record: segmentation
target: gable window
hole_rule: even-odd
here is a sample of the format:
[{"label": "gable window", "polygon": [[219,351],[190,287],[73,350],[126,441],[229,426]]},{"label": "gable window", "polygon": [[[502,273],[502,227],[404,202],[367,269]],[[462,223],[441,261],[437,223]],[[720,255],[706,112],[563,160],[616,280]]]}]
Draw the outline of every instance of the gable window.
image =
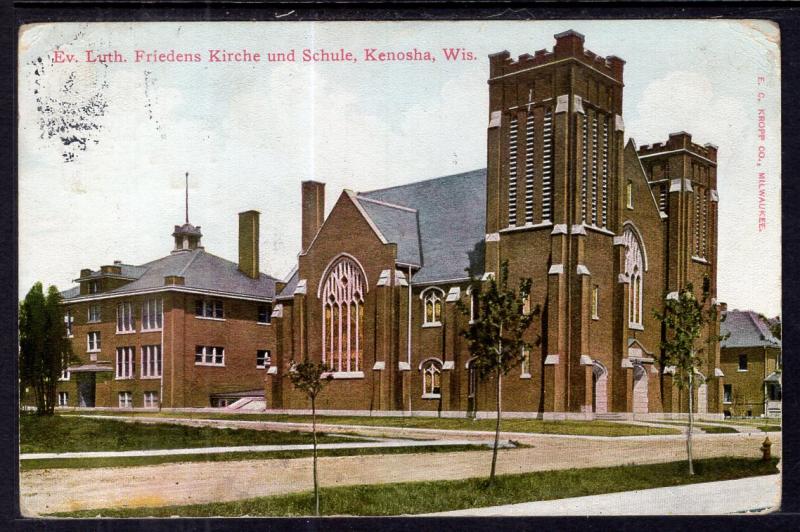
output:
[{"label": "gable window", "polygon": [[134,347],[118,347],[116,350],[116,379],[133,379],[135,366],[134,351]]},{"label": "gable window", "polygon": [[68,392],[64,391],[62,391],[58,393],[58,406],[63,407],[69,406],[68,405]]},{"label": "gable window", "polygon": [[424,363],[422,368],[423,380],[423,391],[422,398],[441,398],[440,384],[441,370],[439,363],[433,360]]},{"label": "gable window", "polygon": [[322,302],[323,317],[322,330],[323,343],[322,348],[322,361],[337,372],[359,372],[360,368],[363,338],[364,295],[366,286],[365,277],[361,268],[355,261],[347,257],[342,257],[329,270],[321,285],[320,295]]},{"label": "gable window", "polygon": [[599,319],[599,286],[595,285],[592,290],[591,311],[592,315],[592,319]]},{"label": "gable window", "polygon": [[66,310],[64,318],[66,335],[69,338],[73,337],[73,323],[74,319],[72,315],[72,310]]},{"label": "gable window", "polygon": [[157,408],[159,404],[159,397],[158,392],[154,391],[145,391],[143,395],[143,406],[146,408]]},{"label": "gable window", "polygon": [[132,397],[132,392],[128,391],[124,391],[122,392],[118,392],[118,402],[119,408],[133,408]]},{"label": "gable window", "polygon": [[162,362],[161,345],[149,345],[145,346],[142,346],[141,351],[142,356],[141,365],[141,378],[156,378],[161,377],[162,371]]},{"label": "gable window", "polygon": [[628,181],[626,185],[626,207],[629,209],[633,209],[633,199],[632,182]]},{"label": "gable window", "polygon": [[732,390],[732,385],[730,384],[724,384],[723,387],[723,403],[729,404],[732,403],[732,399],[733,395]]},{"label": "gable window", "polygon": [[748,358],[746,354],[740,354],[738,358],[738,371],[744,372],[748,371]]},{"label": "gable window", "polygon": [[201,318],[224,319],[223,302],[220,300],[196,300],[196,316]]},{"label": "gable window", "polygon": [[268,350],[257,350],[256,359],[256,369],[265,369],[269,367],[271,362],[270,351]]},{"label": "gable window", "polygon": [[264,304],[259,304],[257,311],[257,323],[262,324],[269,324],[271,321],[272,306],[269,302]]},{"label": "gable window", "polygon": [[125,302],[117,305],[117,333],[121,333],[134,332],[135,329],[134,324],[133,308],[131,302]]},{"label": "gable window", "polygon": [[93,304],[88,306],[87,313],[87,322],[91,323],[100,322],[101,320],[101,306],[98,304]]},{"label": "gable window", "polygon": [[92,331],[87,333],[87,352],[99,352],[101,348],[101,337],[99,331]]},{"label": "gable window", "polygon": [[142,303],[142,330],[150,331],[151,330],[159,330],[162,328],[163,314],[163,303],[161,299],[149,299]]},{"label": "gable window", "polygon": [[422,292],[421,297],[423,301],[424,311],[424,321],[423,326],[441,326],[442,299],[444,294],[439,288],[431,287]]},{"label": "gable window", "polygon": [[625,272],[629,280],[628,284],[629,328],[643,330],[642,309],[644,257],[641,245],[638,237],[630,227],[626,227],[623,236],[626,247]]},{"label": "gable window", "polygon": [[195,361],[195,365],[218,366],[224,366],[224,348],[216,346],[196,346]]}]

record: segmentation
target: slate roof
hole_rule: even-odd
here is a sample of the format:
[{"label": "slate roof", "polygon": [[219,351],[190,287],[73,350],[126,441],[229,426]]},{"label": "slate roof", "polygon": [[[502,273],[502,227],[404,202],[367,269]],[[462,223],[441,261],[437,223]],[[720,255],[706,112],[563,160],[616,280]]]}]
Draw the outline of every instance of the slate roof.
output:
[{"label": "slate roof", "polygon": [[277,297],[279,298],[292,297],[299,281],[299,270],[295,267],[292,274],[286,282],[286,284]]},{"label": "slate roof", "polygon": [[397,262],[414,265],[418,267],[422,265],[418,212],[414,209],[376,201],[364,196],[357,196],[358,202],[379,229],[388,242],[396,243],[398,245]]},{"label": "slate roof", "polygon": [[740,347],[755,347],[759,346],[776,347],[781,347],[781,341],[771,333],[767,324],[759,317],[758,313],[751,311],[732,310],[724,313],[725,317],[721,324],[720,330],[722,335],[731,334],[721,342],[721,347],[735,348]]},{"label": "slate roof", "polygon": [[[486,169],[441,177],[400,186],[360,193],[357,197],[360,204],[388,241],[398,243],[398,262],[423,265],[411,280],[414,284],[466,278],[468,268],[474,276],[483,274],[484,254]],[[368,201],[370,199],[415,210],[417,231],[416,239],[413,230],[413,212]]]},{"label": "slate roof", "polygon": [[143,266],[139,266],[127,264],[115,263],[114,266],[119,266],[121,270],[121,274],[105,274],[100,270],[92,271],[87,278],[98,278],[104,276],[115,276],[120,277],[138,278],[145,272],[145,268]]},{"label": "slate roof", "polygon": [[[252,279],[238,270],[238,264],[209,253],[202,249],[196,249],[191,251],[172,254],[139,266],[121,265],[129,268],[125,271],[137,273],[136,280],[115,289],[102,293],[102,295],[126,294],[139,291],[163,287],[165,275],[183,276],[185,280],[184,288],[223,292],[233,295],[271,298],[275,296],[275,278],[262,273],[258,279]],[[75,288],[66,291],[71,293]]]}]

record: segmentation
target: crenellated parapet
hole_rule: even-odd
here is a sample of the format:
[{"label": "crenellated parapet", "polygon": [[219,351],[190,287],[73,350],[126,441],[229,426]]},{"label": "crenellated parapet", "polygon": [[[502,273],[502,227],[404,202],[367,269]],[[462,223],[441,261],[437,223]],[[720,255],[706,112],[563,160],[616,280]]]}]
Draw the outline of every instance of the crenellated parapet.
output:
[{"label": "crenellated parapet", "polygon": [[519,56],[515,61],[507,50],[489,56],[490,62],[490,79],[518,72],[571,58],[577,59],[581,62],[621,83],[623,79],[623,72],[625,61],[614,55],[604,57],[584,49],[584,36],[573,29],[554,35],[556,42],[552,52],[545,49],[538,50],[532,55],[526,53]]}]

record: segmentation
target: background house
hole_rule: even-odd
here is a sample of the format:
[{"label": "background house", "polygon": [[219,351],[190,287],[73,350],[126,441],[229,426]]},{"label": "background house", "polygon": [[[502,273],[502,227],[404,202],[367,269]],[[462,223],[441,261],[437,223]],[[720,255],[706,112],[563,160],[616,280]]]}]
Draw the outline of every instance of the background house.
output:
[{"label": "background house", "polygon": [[[781,372],[782,366],[780,333],[773,329],[774,323],[755,312],[747,310],[732,310],[724,312],[725,318],[721,325],[721,333],[728,336],[721,342],[721,368],[725,376],[725,383],[723,387],[723,410],[726,415],[739,416],[781,416]],[[781,326],[778,320],[777,327]]]}]

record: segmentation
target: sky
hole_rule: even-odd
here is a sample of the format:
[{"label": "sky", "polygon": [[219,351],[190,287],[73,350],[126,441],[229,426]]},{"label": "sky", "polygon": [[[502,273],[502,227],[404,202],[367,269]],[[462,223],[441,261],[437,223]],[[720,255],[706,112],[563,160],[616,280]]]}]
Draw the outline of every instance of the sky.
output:
[{"label": "sky", "polygon": [[[83,267],[95,269],[116,260],[137,265],[164,256],[172,249],[172,229],[184,220],[184,173],[189,171],[190,221],[202,227],[205,250],[234,261],[238,253],[238,213],[252,208],[261,211],[260,261],[262,271],[283,279],[295,264],[300,245],[300,181],[313,179],[325,182],[328,211],[344,189],[371,190],[484,167],[488,110],[488,55],[505,49],[515,56],[554,46],[553,35],[571,28],[585,35],[585,48],[603,56],[615,55],[625,59],[624,133],[639,145],[667,140],[669,132],[688,131],[696,142],[718,145],[719,238],[718,299],[733,307],[778,315],[781,303],[780,190],[780,64],[778,27],[766,21],[675,21],[606,21],[150,23],[46,24],[25,26],[19,36],[19,297],[37,280],[67,289]],[[208,63],[208,49],[262,53],[297,51],[295,62]],[[431,50],[436,62],[363,62],[365,47],[388,51]],[[300,62],[302,49],[352,50],[358,62]],[[135,62],[135,51],[199,53],[203,62]],[[128,62],[86,63],[86,52],[119,52]],[[442,48],[461,48],[473,52],[475,60],[448,62],[442,57]],[[762,204],[764,227],[759,227],[759,172],[764,172]],[[79,62],[57,63],[57,52],[74,55]],[[764,139],[759,139],[759,109],[764,125]]]}]

